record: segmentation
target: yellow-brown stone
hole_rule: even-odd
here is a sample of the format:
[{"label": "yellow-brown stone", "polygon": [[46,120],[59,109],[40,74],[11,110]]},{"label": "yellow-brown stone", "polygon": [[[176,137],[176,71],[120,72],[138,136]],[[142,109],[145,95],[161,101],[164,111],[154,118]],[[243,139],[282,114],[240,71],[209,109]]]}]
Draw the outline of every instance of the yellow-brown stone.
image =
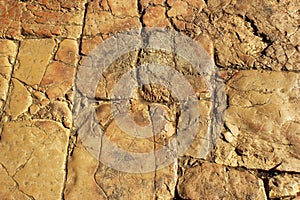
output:
[{"label": "yellow-brown stone", "polygon": [[21,42],[21,44],[18,56],[18,65],[14,69],[13,76],[26,84],[31,86],[40,84],[50,60],[52,57],[52,53],[56,44],[53,39],[29,39]]},{"label": "yellow-brown stone", "polygon": [[55,56],[55,59],[63,62],[66,64],[67,64],[71,65],[75,67],[78,61],[78,43],[74,40],[68,39],[64,39],[60,44]]}]

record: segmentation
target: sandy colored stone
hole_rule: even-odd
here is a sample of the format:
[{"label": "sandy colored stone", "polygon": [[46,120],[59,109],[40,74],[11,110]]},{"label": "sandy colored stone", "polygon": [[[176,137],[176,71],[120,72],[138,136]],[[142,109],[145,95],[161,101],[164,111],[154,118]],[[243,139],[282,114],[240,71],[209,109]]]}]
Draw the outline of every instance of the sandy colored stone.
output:
[{"label": "sandy colored stone", "polygon": [[12,66],[16,58],[17,51],[18,45],[12,41],[8,40],[0,40],[0,99],[3,101],[5,101],[7,97],[8,87],[9,89],[9,83],[11,75],[12,70]]},{"label": "sandy colored stone", "polygon": [[159,5],[163,6],[165,3],[165,1],[163,0],[141,0],[138,2],[141,8],[141,10],[145,10],[149,5]]},{"label": "sandy colored stone", "polygon": [[134,174],[118,172],[112,169],[106,167],[100,164],[96,175],[96,179],[99,185],[106,191],[107,197],[112,199],[123,198],[128,199],[132,198],[145,199],[171,199],[174,195],[176,179],[176,168],[168,167],[165,168],[152,173]]},{"label": "sandy colored stone", "polygon": [[[280,199],[284,200],[299,199],[300,145],[299,85],[300,54],[299,3],[295,0],[266,1],[194,0],[84,0],[77,1],[57,0],[15,1],[0,1],[0,105],[1,109],[0,138],[0,199],[171,199]],[[80,131],[90,133],[98,127],[86,123],[76,131],[72,120],[74,75],[95,48],[116,33],[132,29],[143,27],[166,27],[177,30],[190,37],[207,52],[216,64],[227,86],[228,104],[224,127],[215,147],[212,138],[205,138],[213,126],[210,115],[220,111],[212,107],[213,94],[208,90],[209,83],[186,61],[171,53],[146,49],[124,55],[110,65],[99,80],[96,92],[90,93],[85,83],[75,83],[81,93],[87,92],[88,100],[98,99],[93,104],[95,112],[94,118],[109,140],[127,152],[150,152],[157,157],[149,165],[156,166],[161,156],[155,152],[173,140],[178,133],[180,122],[191,117],[182,115],[178,100],[168,88],[155,84],[135,88],[133,97],[126,99],[129,106],[129,115],[135,124],[144,127],[151,125],[154,113],[160,110],[166,111],[157,122],[168,121],[154,137],[136,138],[132,131],[135,126],[127,119],[122,121],[126,131],[119,126],[111,110],[112,102],[119,104],[123,96],[112,94],[114,87],[127,71],[142,64],[157,63],[171,67],[183,75],[192,86],[197,97],[200,111],[200,127],[189,149],[182,157],[165,167],[154,172],[130,174],[115,170],[114,167],[125,166],[117,160],[111,168],[100,162],[81,143],[85,139],[78,136]],[[214,147],[214,151],[203,147],[206,141],[207,147]],[[99,144],[99,140],[90,139],[91,143]],[[122,108],[118,107],[114,114],[120,113]],[[85,81],[93,80],[89,75]],[[68,141],[69,131],[73,134]],[[141,74],[132,74],[137,78]],[[192,124],[187,120],[187,127]],[[104,59],[113,54],[108,53]],[[171,80],[171,75],[165,79]]]},{"label": "sandy colored stone", "polygon": [[170,23],[168,20],[165,15],[166,9],[165,7],[159,6],[151,7],[149,6],[146,10],[146,12],[143,16],[143,23],[148,27],[165,27],[169,26],[170,28]]},{"label": "sandy colored stone", "polygon": [[[170,5],[172,5],[170,9],[167,13],[168,17],[172,18],[176,18],[180,20],[187,21],[191,21],[192,17],[193,17],[194,11],[193,7],[189,5],[187,1],[182,1],[178,0],[180,1],[173,1],[175,2]],[[198,9],[202,9],[200,6]]]},{"label": "sandy colored stone", "polygon": [[[198,129],[194,130],[195,136],[187,151],[184,155],[191,156],[197,158],[205,158],[209,150],[212,146],[212,142],[209,138],[210,134],[209,130],[211,125],[210,120],[212,108],[212,99],[210,99],[211,95],[208,90],[207,83],[204,77],[200,76],[195,68],[189,63],[184,59],[178,56],[173,56],[172,54],[164,52],[146,50],[141,53],[138,65],[149,64],[159,64],[164,66],[173,67],[181,74],[183,75],[193,89],[196,96],[200,99],[198,103],[199,115],[200,119],[199,120]],[[145,85],[139,89],[139,95],[147,102],[153,102],[165,105],[167,105],[174,118],[174,122],[177,114],[178,118],[178,123],[183,123],[182,126],[186,126],[183,124],[188,121],[185,119],[189,117],[183,118],[180,114],[180,106],[184,105],[169,89],[160,85],[151,84],[153,85]],[[207,44],[200,40],[198,41],[198,45]],[[171,76],[165,79],[172,80],[172,74]],[[140,74],[150,72],[139,71]],[[161,140],[158,136],[158,141]],[[176,63],[175,65],[174,60]],[[177,129],[178,132],[178,126]]]},{"label": "sandy colored stone", "polygon": [[[251,4],[247,1],[232,2],[228,1],[210,1],[206,10],[209,16],[214,18],[214,27],[209,27],[209,21],[203,14],[199,14],[197,24],[199,23],[201,27],[207,29],[209,33],[216,36],[214,40],[216,47],[217,57],[216,61],[219,65],[224,66],[234,65],[239,68],[256,68],[280,70],[282,69],[295,70],[299,68],[297,60],[299,56],[299,51],[295,52],[291,57],[289,47],[294,46],[290,49],[295,49],[299,41],[299,32],[297,23],[296,10],[300,8],[294,0],[276,2],[272,1],[251,1]],[[234,19],[235,14],[242,16],[244,23],[240,23],[237,30],[226,21],[229,20],[235,24],[238,19]],[[255,46],[255,53],[246,49],[251,46]]]},{"label": "sandy colored stone", "polygon": [[52,119],[56,121],[61,122],[66,128],[70,128],[72,123],[72,114],[67,102],[63,102],[55,101],[49,104],[51,115],[52,113]]},{"label": "sandy colored stone", "polygon": [[104,4],[104,9],[102,8],[99,0],[95,1],[89,2],[88,3],[86,18],[84,29],[84,36],[95,36],[99,34],[99,33],[104,34],[112,34],[118,32],[124,31],[141,27],[141,25],[137,13],[137,9],[135,10],[133,9],[137,7],[137,5],[135,2],[131,0],[125,4],[120,1],[109,1],[107,6],[111,5],[110,9],[113,11],[106,11],[105,8],[106,7]]},{"label": "sandy colored stone", "polygon": [[31,85],[38,85],[41,81],[45,72],[47,66],[52,56],[53,51],[55,46],[55,41],[52,39],[29,39],[21,42],[19,53],[17,58],[19,63],[14,69],[13,76],[26,84]]},{"label": "sandy colored stone", "polygon": [[37,120],[33,121],[9,122],[4,124],[0,145],[1,150],[0,161],[7,170],[9,176],[13,176],[20,190],[36,199],[41,199],[45,198],[52,199],[60,199],[63,187],[65,161],[68,143],[68,132],[60,125],[52,121],[42,120]]},{"label": "sandy colored stone", "polygon": [[78,38],[82,29],[84,13],[85,8],[84,3],[87,1],[83,0],[73,2],[65,1],[59,1],[55,2],[46,0],[48,1],[26,2],[22,11],[21,21],[22,33],[24,35],[36,35],[42,37],[61,36],[71,38]]},{"label": "sandy colored stone", "polygon": [[119,172],[100,163],[78,142],[72,156],[70,157],[68,167],[68,177],[66,189],[64,195],[65,199],[99,198],[102,199],[106,198],[110,199],[123,198],[128,199],[135,198],[148,200],[149,199],[170,199],[174,194],[176,178],[175,179],[176,167],[168,167],[156,172],[157,179],[155,179],[155,172],[147,173],[135,174]]},{"label": "sandy colored stone", "polygon": [[[132,53],[125,54],[115,60],[114,61],[111,65],[107,67],[103,73],[103,75],[98,82],[98,85],[94,94],[93,93],[94,97],[101,99],[112,99],[116,98],[114,95],[113,91],[116,85],[124,73],[128,72],[132,67],[133,66],[136,59],[137,52],[130,52]],[[80,89],[86,93],[91,88],[84,88],[87,87],[83,84],[85,83],[80,83],[80,85],[79,89]]]},{"label": "sandy colored stone", "polygon": [[41,82],[41,86],[46,88],[46,93],[47,95],[50,99],[63,98],[66,93],[71,87],[72,86],[74,77],[75,71],[74,67],[58,62],[54,62],[50,64],[49,65]]},{"label": "sandy colored stone", "polygon": [[171,8],[168,12],[168,16],[170,17],[174,17],[178,15],[180,16],[180,15],[182,16],[187,15],[188,11],[187,9],[188,7],[188,3],[184,1],[176,1],[170,5],[172,6]]},{"label": "sandy colored stone", "polygon": [[43,37],[62,36],[72,38],[78,38],[82,29],[84,12],[85,8],[84,3],[87,1],[83,0],[74,2],[70,2],[66,0],[60,1],[45,1],[40,0],[32,2],[25,1],[1,2],[1,10],[3,11],[0,18],[4,26],[1,27],[0,32],[0,37],[5,38],[20,38],[24,36],[34,36]]},{"label": "sandy colored stone", "polygon": [[79,38],[82,28],[83,23],[83,19],[85,8],[84,4],[87,0],[83,0],[74,2],[70,2],[66,0],[60,1],[49,1],[40,0],[35,2],[27,1],[5,1],[1,2],[1,9],[3,12],[0,18],[3,24],[0,30],[0,38],[20,38],[29,36],[48,37],[57,36],[61,36],[71,38]]},{"label": "sandy colored stone", "polygon": [[179,178],[179,182],[177,186],[179,196],[184,199],[204,199],[202,198],[213,199],[267,199],[264,190],[263,181],[256,177],[252,174],[246,171],[241,171],[234,169],[223,167],[225,166],[205,162],[200,164],[196,164],[192,167],[188,167],[184,172],[183,176]]},{"label": "sandy colored stone", "polygon": [[20,29],[20,23],[21,11],[23,7],[24,6],[17,1],[1,1],[0,6],[1,12],[0,21],[1,19],[0,37],[3,38],[16,38],[20,37],[21,32]]},{"label": "sandy colored stone", "polygon": [[78,143],[75,148],[73,154],[69,157],[68,164],[68,172],[66,184],[66,187],[64,191],[64,198],[72,200],[89,199],[97,198],[98,199],[105,199],[105,191],[100,187],[96,184],[94,175],[97,169],[98,160],[94,157],[83,147],[81,143]]},{"label": "sandy colored stone", "polygon": [[8,104],[5,111],[7,114],[8,115],[12,117],[12,119],[15,119],[22,114],[28,111],[29,106],[32,104],[32,98],[29,92],[25,86],[19,81],[15,79],[12,79],[12,91],[9,97]]},{"label": "sandy colored stone", "polygon": [[214,59],[214,46],[213,42],[209,36],[208,34],[202,34],[198,36],[195,39],[196,42],[209,54],[212,60]]},{"label": "sandy colored stone", "polygon": [[275,167],[277,170],[290,171],[299,171],[300,162],[299,155],[300,150],[299,141],[299,118],[299,76],[295,73],[244,71],[235,75],[228,83],[229,107],[225,115],[225,122],[227,127],[237,140],[230,143],[219,140],[215,154],[215,159],[217,163],[233,166],[245,166],[246,168],[263,169],[268,170]]},{"label": "sandy colored stone", "polygon": [[64,62],[65,64],[69,64],[75,67],[78,61],[78,44],[75,40],[65,39],[59,45],[59,47],[56,53],[55,58],[57,60]]},{"label": "sandy colored stone", "polygon": [[13,179],[14,178],[10,177],[5,168],[1,165],[0,166],[0,185],[1,183],[0,190],[0,194],[1,198],[6,199],[19,199],[30,200],[31,198],[18,189],[18,187],[16,183]]},{"label": "sandy colored stone", "polygon": [[94,36],[96,37],[88,38],[83,38],[81,50],[81,53],[85,55],[89,55],[89,53],[91,53],[99,44],[100,46],[103,41],[102,37],[98,36]]},{"label": "sandy colored stone", "polygon": [[268,184],[270,188],[270,190],[269,194],[270,198],[274,198],[291,197],[299,196],[300,188],[300,175],[298,174],[282,174],[273,177],[269,179],[269,183]]},{"label": "sandy colored stone", "polygon": [[112,0],[108,0],[107,2],[111,10],[112,14],[118,17],[129,17],[138,16],[138,12],[137,3],[135,0],[122,0],[116,1]]},{"label": "sandy colored stone", "polygon": [[39,106],[37,104],[33,104],[29,107],[29,111],[30,115],[32,115],[36,114],[39,110]]}]

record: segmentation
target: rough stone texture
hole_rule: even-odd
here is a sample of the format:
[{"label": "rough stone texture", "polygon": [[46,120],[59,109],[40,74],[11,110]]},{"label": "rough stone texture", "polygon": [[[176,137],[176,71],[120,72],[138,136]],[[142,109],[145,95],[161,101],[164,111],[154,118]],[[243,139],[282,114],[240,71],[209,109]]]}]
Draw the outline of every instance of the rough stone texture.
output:
[{"label": "rough stone texture", "polygon": [[83,20],[85,8],[85,0],[75,1],[77,2],[71,2],[67,0],[58,1],[44,0],[32,1],[1,1],[0,5],[1,7],[1,12],[0,19],[3,25],[0,30],[0,38],[20,38],[28,36],[46,37],[59,36],[73,38],[77,38],[80,36],[83,24]]},{"label": "rough stone texture", "polygon": [[136,199],[170,199],[174,196],[176,180],[173,176],[176,176],[176,166],[170,166],[156,172],[148,173],[135,174],[119,172],[102,164],[96,159],[79,143],[78,144],[71,158],[70,158],[68,166],[68,178],[65,191],[65,199],[91,199],[95,198],[100,199],[116,199],[120,198],[129,199],[133,198]]},{"label": "rough stone texture", "polygon": [[[0,195],[0,199],[148,199],[285,199],[300,199],[300,138],[299,91],[300,87],[299,66],[300,53],[299,4],[297,0],[240,1],[220,0],[60,0],[56,1],[50,0],[0,0]],[[188,118],[182,115],[178,99],[168,88],[155,84],[145,85],[135,89],[128,102],[131,121],[121,120],[127,129],[123,130],[117,124],[115,116],[122,109],[112,110],[112,103],[120,100],[111,92],[124,73],[142,64],[161,64],[175,69],[186,78],[195,91],[201,115],[198,131],[188,151],[166,167],[147,173],[126,173],[115,170],[98,161],[83,144],[85,140],[78,135],[80,130],[89,134],[97,128],[86,123],[77,131],[72,114],[75,105],[74,88],[84,93],[89,90],[84,83],[75,85],[76,72],[80,70],[88,55],[98,46],[117,33],[124,31],[151,27],[174,29],[190,37],[208,53],[219,69],[218,80],[225,82],[227,98],[224,127],[216,144],[206,137],[213,125],[210,114],[218,112],[213,106],[211,100],[215,96],[209,92],[207,82],[187,60],[169,52],[146,49],[142,49],[123,55],[108,67],[98,82],[96,94],[88,95],[87,102],[94,99],[95,119],[109,140],[124,150],[134,152],[153,152],[174,141],[178,133],[180,122]],[[148,129],[149,138],[140,138],[128,133],[136,127],[133,123],[142,127],[151,126],[155,109],[164,110],[159,121],[166,122],[155,137]],[[203,144],[209,144],[213,151],[203,153]],[[159,155],[155,154],[155,162],[149,164],[156,167]],[[191,55],[195,52],[185,52]],[[219,132],[211,137],[218,136]]]},{"label": "rough stone texture", "polygon": [[0,194],[1,198],[6,199],[19,199],[30,200],[31,198],[23,192],[18,189],[18,186],[16,182],[11,178],[7,172],[7,170],[1,164],[0,169],[0,184],[1,182],[0,191],[1,191]]},{"label": "rough stone texture", "polygon": [[300,117],[299,113],[299,74],[290,72],[269,72],[247,71],[238,72],[228,83],[227,87],[229,102],[229,107],[226,112],[225,123],[229,131],[225,133],[225,140],[220,140],[216,148],[215,159],[217,163],[233,166],[243,166],[248,168],[269,170],[275,167],[277,170],[288,171],[300,171],[299,149],[300,149],[299,143],[300,139],[299,132],[299,121]]},{"label": "rough stone texture", "polygon": [[63,63],[58,62],[54,62],[50,64],[49,65],[45,73],[41,82],[41,86],[46,88],[46,92],[47,96],[51,99],[60,98],[64,97],[67,91],[71,88],[74,76],[75,70],[73,66],[70,66]]},{"label": "rough stone texture", "polygon": [[252,174],[246,171],[242,171],[230,168],[225,167],[220,165],[209,163],[197,163],[191,167],[186,169],[183,175],[179,178],[179,182],[177,186],[178,190],[178,194],[180,198],[187,199],[253,199],[267,199],[264,190],[263,181],[258,178]]},{"label": "rough stone texture", "polygon": [[165,7],[160,6],[150,7],[151,6],[147,7],[145,11],[145,15],[143,15],[143,23],[148,27],[163,27],[170,26],[170,22],[168,20],[165,15],[166,9]]},{"label": "rough stone texture", "polygon": [[123,0],[119,1],[102,1],[96,0],[88,3],[88,4],[84,29],[83,36],[95,36],[99,34],[103,34],[104,35],[110,33],[114,33],[126,30],[133,28],[138,28],[141,26],[140,24],[138,12],[137,5],[136,1],[131,0],[127,1]]},{"label": "rough stone texture", "polygon": [[25,40],[21,42],[20,48],[17,60],[18,60],[18,66],[15,66],[13,76],[26,84],[31,85],[36,85],[40,84],[48,64],[52,56],[53,51],[55,46],[55,41],[51,39],[28,39],[30,40]]},{"label": "rough stone texture", "polygon": [[269,181],[270,192],[269,194],[270,198],[275,198],[292,197],[299,196],[300,190],[300,175],[298,174],[293,175],[287,174],[281,174],[283,175],[279,175],[272,177]]},{"label": "rough stone texture", "polygon": [[[18,45],[12,41],[8,40],[0,40],[0,101],[0,106],[2,109],[7,98],[7,95],[9,86],[9,82],[11,78],[12,69],[15,61],[15,59],[17,52]],[[1,108],[1,112],[2,114],[2,110]]]},{"label": "rough stone texture", "polygon": [[55,59],[65,63],[66,64],[73,65],[71,66],[76,66],[76,65],[78,61],[78,44],[75,40],[65,39],[60,44],[55,56]]},{"label": "rough stone texture", "polygon": [[[12,195],[13,199],[18,199],[18,194],[20,197],[20,192],[36,199],[41,199],[46,196],[50,199],[60,199],[64,184],[65,168],[64,170],[66,160],[68,132],[61,125],[52,121],[37,120],[33,121],[10,122],[6,123],[5,122],[1,138],[0,150],[1,148],[0,162],[3,168],[5,168],[8,177],[18,184],[16,193],[8,193],[7,196]],[[13,186],[16,184],[9,184]]]},{"label": "rough stone texture", "polygon": [[26,87],[19,81],[15,79],[12,79],[12,89],[8,102],[8,106],[7,106],[5,111],[7,114],[7,115],[12,117],[12,119],[16,119],[19,115],[28,111],[28,109],[32,102],[32,99],[30,94]]}]

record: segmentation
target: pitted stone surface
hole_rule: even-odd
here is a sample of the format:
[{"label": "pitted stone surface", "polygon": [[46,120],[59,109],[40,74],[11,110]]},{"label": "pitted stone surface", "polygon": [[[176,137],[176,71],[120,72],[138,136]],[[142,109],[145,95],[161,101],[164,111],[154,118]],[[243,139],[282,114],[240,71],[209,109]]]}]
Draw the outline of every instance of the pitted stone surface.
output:
[{"label": "pitted stone surface", "polygon": [[13,77],[14,77],[27,84],[31,86],[40,84],[48,64],[52,56],[52,53],[56,44],[53,39],[28,39],[30,40],[25,40],[21,42],[19,53],[17,58],[18,64],[14,69]]},{"label": "pitted stone surface", "polygon": [[194,166],[185,170],[183,176],[179,178],[178,191],[180,197],[184,199],[201,199],[205,198],[210,199],[241,199],[245,198],[248,199],[267,199],[264,190],[263,181],[256,177],[252,174],[246,171],[240,171],[235,169],[227,168],[223,166],[215,164],[207,163],[201,163]]},{"label": "pitted stone surface", "polygon": [[[296,0],[261,1],[197,0],[81,0],[77,1],[63,0],[56,1],[48,0],[0,1],[0,195],[0,199],[62,199],[66,200],[81,199],[242,199],[298,200],[300,196],[300,156],[300,117],[299,112],[300,88],[299,61],[300,55],[299,4]],[[216,79],[225,84],[227,98],[224,124],[218,133],[213,134],[212,114],[219,113],[212,101],[218,93],[209,91],[210,83],[184,58],[171,52],[151,49],[137,49],[113,61],[103,73],[97,84],[95,94],[84,97],[86,101],[93,101],[94,119],[99,126],[89,124],[89,119],[84,120],[84,125],[78,131],[71,112],[76,110],[76,89],[83,93],[89,90],[85,84],[76,84],[77,73],[93,50],[117,33],[130,30],[146,30],[152,27],[173,29],[191,37],[197,45],[201,46],[215,63],[218,71]],[[99,127],[110,142],[128,152],[153,153],[155,160],[147,165],[158,167],[160,155],[154,153],[167,145],[172,145],[178,135],[180,122],[186,121],[186,128],[193,124],[193,120],[189,121],[189,116],[183,115],[180,106],[181,102],[168,87],[157,84],[147,84],[134,89],[131,97],[127,99],[129,116],[121,121],[125,127],[121,128],[116,116],[124,107],[117,107],[123,99],[113,93],[116,85],[125,73],[145,64],[159,64],[175,70],[183,76],[193,88],[199,107],[199,128],[188,150],[182,155],[164,167],[147,173],[130,173],[118,171],[99,161],[99,157],[92,156],[90,147],[84,145],[85,139],[79,136],[80,130],[90,134]],[[160,129],[155,136],[151,129],[138,133],[148,137],[136,137],[134,128],[151,126],[155,112],[161,111]],[[153,73],[147,70],[139,70],[130,78],[140,78],[140,73]],[[114,49],[103,57],[107,58],[114,53]],[[193,51],[186,51],[185,55],[194,55]],[[170,73],[166,81],[172,81]],[[98,141],[92,140],[97,145],[103,138]],[[159,43],[171,42],[163,40]]]},{"label": "pitted stone surface", "polygon": [[220,140],[216,148],[215,159],[217,163],[233,166],[242,166],[254,169],[258,168],[268,170],[276,167],[277,170],[288,171],[300,171],[300,167],[299,152],[300,148],[299,143],[299,120],[300,118],[298,105],[300,101],[299,94],[299,74],[290,72],[269,72],[247,71],[243,71],[236,74],[227,84],[229,101],[229,107],[226,112],[225,123],[229,130],[226,134],[230,138],[226,141]]},{"label": "pitted stone surface", "polygon": [[[2,131],[0,149],[1,149],[0,162],[7,171],[7,175],[15,181],[18,185],[18,190],[23,192],[28,197],[32,197],[36,199],[41,199],[46,196],[50,199],[59,199],[63,188],[65,157],[67,150],[68,131],[59,124],[55,122],[47,120],[37,120],[33,121],[8,122],[4,124],[3,133]],[[16,192],[13,194],[6,194],[11,196],[16,199],[20,193]]]}]

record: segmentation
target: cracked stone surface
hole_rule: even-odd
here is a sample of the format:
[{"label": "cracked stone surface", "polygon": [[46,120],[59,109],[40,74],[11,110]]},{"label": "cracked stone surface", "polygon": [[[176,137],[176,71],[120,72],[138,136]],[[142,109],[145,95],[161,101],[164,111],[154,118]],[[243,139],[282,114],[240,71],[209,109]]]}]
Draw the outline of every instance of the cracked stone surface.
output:
[{"label": "cracked stone surface", "polygon": [[281,174],[283,175],[278,175],[271,178],[268,183],[270,188],[270,197],[273,198],[279,198],[292,196],[296,197],[300,190],[300,185],[299,174],[293,174],[295,175],[289,174]]},{"label": "cracked stone surface", "polygon": [[[14,192],[17,195],[25,194],[27,198],[41,199],[46,196],[51,199],[60,199],[64,184],[65,166],[67,150],[68,131],[59,124],[49,120],[35,120],[33,121],[29,121],[9,122],[5,123],[3,129],[1,137],[1,155],[0,160],[2,167],[5,166],[5,170],[12,183],[5,183],[11,185],[10,187],[15,188],[17,182],[17,191],[21,192]],[[8,198],[18,198],[14,193],[7,192]]]},{"label": "cracked stone surface", "polygon": [[[63,0],[17,0],[7,1],[1,0],[0,6],[0,199],[47,199],[51,200],[100,199],[237,199],[296,200],[300,199],[300,78],[300,56],[299,3],[295,0],[262,1],[200,0],[81,0],[77,1]],[[214,98],[221,94],[218,88],[212,93],[206,74],[200,73],[186,58],[166,50],[148,49],[136,49],[115,59],[103,72],[95,85],[95,93],[84,83],[77,83],[78,72],[91,63],[90,56],[94,49],[119,33],[130,30],[146,30],[150,28],[164,28],[177,31],[191,38],[213,61],[218,72],[213,83],[222,82],[225,88],[223,102],[213,103]],[[144,73],[153,78],[157,75],[149,69],[140,66],[158,64],[176,70],[192,87],[199,110],[185,115],[183,111],[188,102],[178,98],[174,92],[161,84],[148,84],[140,85],[132,90],[130,98],[114,93],[117,85],[127,71],[139,69],[129,75],[134,81],[128,83],[139,84]],[[138,171],[130,172],[118,171],[116,166],[122,167],[127,166],[117,154],[102,149],[103,137],[122,150],[132,153],[148,153],[148,162],[142,167],[154,167],[154,171]],[[195,113],[201,115],[197,122],[198,128],[190,145],[183,155],[174,158],[181,144],[177,139],[180,132],[193,125]],[[88,110],[80,110],[89,117],[82,120],[82,126],[77,128],[75,112],[89,103],[93,106]],[[165,155],[157,153],[165,147],[171,162],[160,168],[160,160]],[[110,46],[105,59],[117,51],[118,46]],[[224,102],[224,122],[215,116],[220,111]],[[170,84],[175,75],[170,73],[161,79]],[[77,90],[81,94],[87,94],[78,106]],[[106,156],[113,166],[101,161]],[[124,115],[125,103],[128,107],[129,115]],[[118,85],[123,92],[130,88]],[[221,130],[216,128],[217,121],[221,123]],[[178,87],[184,82],[176,81]],[[197,55],[188,51],[187,55]],[[93,81],[93,76],[85,81]],[[129,45],[131,41],[123,41]]]},{"label": "cracked stone surface", "polygon": [[267,72],[243,71],[238,73],[227,83],[228,89],[229,107],[226,112],[225,121],[228,131],[224,132],[224,140],[220,140],[216,147],[216,151],[214,156],[217,163],[233,166],[242,166],[253,169],[257,168],[267,170],[274,168],[284,171],[300,171],[299,152],[299,119],[300,119],[298,106],[299,102],[299,78],[297,73],[289,72]]},{"label": "cracked stone surface", "polygon": [[251,199],[266,199],[266,195],[264,191],[263,181],[258,179],[256,176],[246,171],[238,170],[230,168],[220,165],[209,163],[194,163],[192,167],[186,166],[185,167],[183,174],[179,179],[178,188],[178,193],[180,198],[187,199],[201,199],[205,198],[210,199],[244,199],[242,198]]}]

